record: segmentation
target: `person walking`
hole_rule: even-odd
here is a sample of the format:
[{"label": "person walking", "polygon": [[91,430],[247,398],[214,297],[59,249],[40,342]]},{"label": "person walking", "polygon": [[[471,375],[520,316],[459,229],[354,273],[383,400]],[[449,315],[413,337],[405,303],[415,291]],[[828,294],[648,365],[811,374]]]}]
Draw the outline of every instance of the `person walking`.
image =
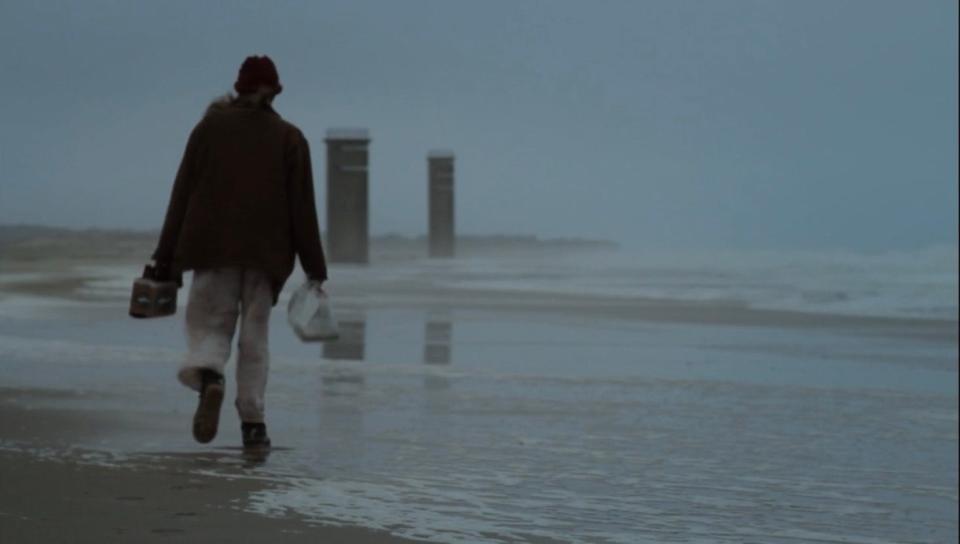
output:
[{"label": "person walking", "polygon": [[274,62],[267,56],[250,56],[243,61],[233,88],[237,92],[215,100],[190,134],[175,180],[158,245],[153,255],[160,276],[182,283],[183,271],[193,270],[185,321],[188,352],[177,374],[180,383],[200,393],[193,421],[193,435],[198,442],[207,443],[216,437],[225,389],[224,373],[239,320],[236,374],[236,401],[245,449],[270,447],[264,416],[266,383],[269,365],[268,328],[270,313],[298,258],[308,279],[320,285],[327,279],[327,269],[317,220],[309,145],[301,131],[274,111],[272,101],[283,90]]}]

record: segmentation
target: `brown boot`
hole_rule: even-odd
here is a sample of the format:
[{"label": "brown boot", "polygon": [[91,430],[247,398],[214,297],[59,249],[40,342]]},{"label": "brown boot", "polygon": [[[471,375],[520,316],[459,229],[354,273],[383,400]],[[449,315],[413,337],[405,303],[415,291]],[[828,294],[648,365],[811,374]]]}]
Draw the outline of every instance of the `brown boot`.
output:
[{"label": "brown boot", "polygon": [[199,403],[193,419],[193,436],[199,443],[208,443],[215,438],[218,429],[220,410],[224,395],[224,379],[222,375],[212,370],[204,369],[201,373],[202,382]]}]

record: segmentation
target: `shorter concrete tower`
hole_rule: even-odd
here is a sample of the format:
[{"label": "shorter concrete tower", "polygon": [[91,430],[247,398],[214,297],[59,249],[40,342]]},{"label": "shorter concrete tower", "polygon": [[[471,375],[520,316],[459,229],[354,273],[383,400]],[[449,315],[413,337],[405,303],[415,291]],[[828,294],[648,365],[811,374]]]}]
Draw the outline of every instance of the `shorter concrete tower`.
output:
[{"label": "shorter concrete tower", "polygon": [[325,140],[327,147],[327,238],[326,245],[327,257],[330,262],[349,263],[367,263],[369,259],[369,225],[368,150],[370,139],[366,129],[329,129]]},{"label": "shorter concrete tower", "polygon": [[446,150],[435,150],[428,153],[429,247],[429,256],[434,257],[453,257],[455,252],[454,173],[454,155],[452,151]]}]

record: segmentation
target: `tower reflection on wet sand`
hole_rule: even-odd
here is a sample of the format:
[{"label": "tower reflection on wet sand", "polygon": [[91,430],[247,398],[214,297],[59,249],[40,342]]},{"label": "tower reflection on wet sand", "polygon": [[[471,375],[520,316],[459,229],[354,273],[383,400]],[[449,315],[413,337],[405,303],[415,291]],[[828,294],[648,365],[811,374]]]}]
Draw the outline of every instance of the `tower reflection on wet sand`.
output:
[{"label": "tower reflection on wet sand", "polygon": [[[344,312],[338,322],[340,337],[334,341],[324,342],[322,350],[322,358],[331,361],[364,361],[365,355],[366,315],[357,311],[351,312]],[[332,365],[323,369],[321,377],[325,392],[332,395],[349,395],[352,388],[362,388],[365,380],[364,374],[361,369],[351,367],[352,365]]]},{"label": "tower reflection on wet sand", "polygon": [[364,359],[365,349],[366,317],[361,313],[346,314],[338,323],[340,335],[337,340],[323,343],[323,358],[330,360],[353,360],[360,361]]},{"label": "tower reflection on wet sand", "polygon": [[[425,325],[423,362],[428,365],[450,365],[452,358],[452,321],[448,314],[430,315]],[[428,372],[425,376],[424,386],[429,389],[444,389],[449,388],[449,379],[440,372]]]},{"label": "tower reflection on wet sand", "polygon": [[361,399],[366,387],[366,378],[364,370],[357,362],[365,359],[366,315],[361,311],[341,310],[338,326],[340,333],[338,340],[323,343],[322,358],[330,362],[320,367],[321,388],[318,424],[319,447],[333,455],[342,455],[348,459],[361,455],[365,448],[363,437],[364,421],[364,412]]}]

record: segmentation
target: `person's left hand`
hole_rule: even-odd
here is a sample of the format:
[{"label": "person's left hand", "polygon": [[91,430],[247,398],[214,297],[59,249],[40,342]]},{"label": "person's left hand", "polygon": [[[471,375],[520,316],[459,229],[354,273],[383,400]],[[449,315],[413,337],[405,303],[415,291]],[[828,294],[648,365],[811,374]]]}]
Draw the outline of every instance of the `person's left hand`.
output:
[{"label": "person's left hand", "polygon": [[321,293],[324,293],[323,284],[325,280],[318,279],[314,278],[309,278],[308,280],[312,288],[316,290]]}]

